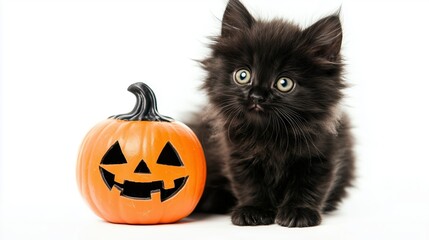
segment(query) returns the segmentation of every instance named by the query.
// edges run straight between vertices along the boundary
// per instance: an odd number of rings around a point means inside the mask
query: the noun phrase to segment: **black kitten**
[[[283,20],[263,21],[255,20],[238,0],[230,0],[223,17],[221,35],[214,39],[211,56],[202,62],[209,75],[202,86],[209,98],[209,104],[198,120],[190,124],[202,142],[207,159],[208,177],[205,191],[197,210],[208,212],[232,212],[232,222],[237,225],[258,225],[275,223],[290,227],[305,227],[321,224],[321,213],[334,210],[346,193],[346,187],[350,186],[353,178],[354,160],[348,118],[341,110],[342,91],[346,86],[342,76],[343,66],[340,53],[342,38],[342,30],[338,15],[329,16],[304,29]]]

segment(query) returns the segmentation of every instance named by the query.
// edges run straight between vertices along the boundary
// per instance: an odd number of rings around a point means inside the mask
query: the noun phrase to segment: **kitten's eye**
[[[289,78],[285,77],[282,77],[278,79],[275,85],[275,86],[279,91],[284,92],[288,92],[292,91],[295,85],[295,82]]]
[[[241,85],[248,84],[250,82],[251,78],[251,74],[249,70],[245,69],[238,69],[234,74],[234,79],[237,83]]]

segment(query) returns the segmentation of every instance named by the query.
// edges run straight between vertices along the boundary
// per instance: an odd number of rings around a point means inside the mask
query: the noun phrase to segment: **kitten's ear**
[[[306,47],[310,48],[309,49],[315,56],[324,58],[330,62],[336,62],[338,58],[341,49],[342,39],[342,29],[340,19],[338,13],[324,18],[315,23],[311,26],[307,28],[304,32],[305,41],[309,43]]]
[[[221,37],[229,37],[241,30],[246,29],[251,27],[255,21],[255,20],[248,11],[242,3],[238,0],[230,0],[223,15]]]

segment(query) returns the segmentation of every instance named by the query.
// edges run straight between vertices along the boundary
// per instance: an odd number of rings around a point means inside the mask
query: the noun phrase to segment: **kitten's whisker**
[[[275,140],[274,142],[277,143],[277,141],[282,141],[284,140],[280,138],[280,140],[278,139],[280,135],[283,131],[286,133],[286,142],[285,151],[288,151],[289,149],[289,132],[287,129],[287,125],[282,119],[280,115],[275,111],[274,112],[277,117],[273,118],[272,119],[275,124],[274,126],[276,135]]]
[[[314,141],[312,134],[307,130],[306,132],[304,129],[300,129],[305,138],[307,139],[308,136],[309,140],[307,143],[308,143],[309,141],[316,151],[317,156],[320,158],[320,156],[324,156],[323,154],[318,148],[315,144]],[[298,121],[302,127],[303,126],[304,126],[307,121],[301,116],[293,110],[289,109],[291,117],[292,117]]]
[[[274,111],[280,120],[282,121],[286,131],[288,140],[289,142],[289,130],[288,126],[290,126],[291,131],[292,129],[292,134],[296,139],[297,134],[295,130],[294,123],[290,121],[289,117],[280,109],[277,110],[279,111]],[[295,140],[294,142],[296,148],[297,141]]]
[[[303,152],[302,145],[298,144],[300,140],[304,143],[307,148],[308,153],[312,153],[315,150],[318,157],[323,156],[321,152],[317,147],[314,142],[313,136],[308,131],[304,130],[305,124],[307,121],[295,111],[291,109],[279,106],[279,108],[274,108],[277,109],[276,114],[281,119],[285,119],[292,130],[295,140],[295,147],[302,146],[298,149],[300,154],[304,153]],[[310,145],[315,149],[312,151]]]

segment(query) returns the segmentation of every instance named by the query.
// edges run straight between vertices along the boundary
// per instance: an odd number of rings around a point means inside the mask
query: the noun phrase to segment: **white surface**
[[[207,53],[207,36],[216,35],[220,29],[220,21],[225,5],[223,0],[200,1],[66,0],[39,0],[33,1],[7,0],[1,2],[0,154],[0,239],[143,239],[147,238],[194,239],[230,239],[234,237],[253,239],[267,238],[280,239],[429,239],[429,187],[427,142],[429,117],[427,108],[429,80],[427,72],[429,5],[428,1],[265,1],[243,0],[251,11],[264,18],[283,16],[305,25],[336,10],[341,4],[344,29],[344,52],[348,65],[347,78],[354,86],[349,92],[347,103],[356,127],[359,178],[350,196],[335,214],[325,217],[322,226],[305,229],[289,229],[276,226],[252,227],[233,227],[227,216],[199,216],[186,219],[180,224],[153,226],[127,226],[104,223],[91,212],[78,193],[75,180],[75,167],[78,148],[83,137],[93,125],[111,115],[130,111],[134,103],[134,97],[125,90],[132,82],[145,81],[157,92],[160,113],[182,119],[204,101],[196,89],[204,74],[193,59],[202,59]]]

